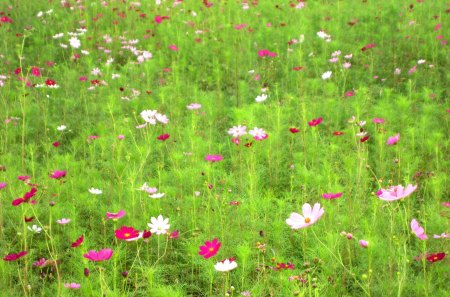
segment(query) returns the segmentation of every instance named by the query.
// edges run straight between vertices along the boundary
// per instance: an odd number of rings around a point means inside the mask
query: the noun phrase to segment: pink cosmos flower
[[[223,157],[220,155],[207,155],[205,158],[206,161],[214,162],[218,162],[223,160]]]
[[[120,140],[121,140],[125,138],[125,136],[121,134],[116,137]]]
[[[286,218],[286,223],[293,229],[298,229],[307,227],[313,224],[324,214],[324,210],[319,203],[315,203],[313,209],[309,203],[305,203],[302,208],[303,215],[293,212],[287,220]]]
[[[450,202],[444,202],[441,204],[445,207],[450,207]]]
[[[112,257],[113,253],[112,249],[105,249],[98,251],[98,252],[94,250],[90,250],[88,253],[83,255],[83,257],[91,261],[97,262],[101,261],[108,260]]]
[[[65,283],[64,286],[65,288],[74,289],[79,289],[81,285],[76,283]]]
[[[398,200],[404,198],[408,196],[417,189],[417,185],[413,186],[414,185],[410,184],[405,188],[401,185],[393,186],[386,190],[387,189],[380,189],[377,193],[377,195],[381,200],[390,201]]]
[[[398,142],[400,138],[400,134],[398,133],[394,136],[389,137],[386,143],[388,145],[394,145]]]
[[[175,230],[169,234],[169,239],[178,239],[179,237],[179,231],[177,230]]]
[[[32,67],[31,70],[31,74],[37,77],[39,77],[41,73],[40,72],[39,68],[37,67]]]
[[[55,170],[50,176],[50,178],[57,179],[58,179],[62,178],[66,176],[66,171],[64,170]]]
[[[197,103],[192,103],[186,106],[186,108],[190,110],[194,110],[199,109],[201,108],[201,104]]]
[[[206,259],[207,259],[217,254],[217,253],[220,248],[221,244],[216,237],[213,241],[205,241],[205,243],[204,245],[199,247],[200,251],[199,250],[199,255],[200,255]]]
[[[47,263],[47,260],[45,258],[41,258],[40,260],[33,262],[32,266],[41,267],[45,267]]]
[[[24,181],[24,182],[30,179],[30,176],[18,176],[18,178],[17,176],[18,180]]]
[[[313,121],[308,122],[308,125],[312,127],[315,126],[319,125],[322,121],[322,117],[320,117],[316,119],[311,120]]]
[[[117,213],[112,213],[108,212],[106,213],[107,219],[116,219],[114,220],[121,218],[126,214],[124,210],[121,210]]]
[[[277,54],[266,49],[262,49],[264,50],[259,50],[258,52],[258,56],[261,57],[269,56],[270,57],[276,57],[277,55]]]
[[[373,43],[370,43],[366,45],[360,50],[365,51],[368,49],[369,49],[373,48],[377,45]]]
[[[325,193],[322,195],[324,199],[334,199],[339,198],[341,197],[343,193],[341,192],[337,193]]]
[[[167,16],[163,16],[157,15],[156,17],[155,15],[154,21],[158,24],[159,24],[164,20],[169,19],[169,17]]]
[[[139,237],[139,231],[134,229],[135,228],[131,227],[122,226],[120,229],[116,230],[115,231],[115,237],[121,240],[126,240],[133,239],[137,237]]]
[[[360,240],[359,243],[360,246],[364,248],[367,248],[369,244],[369,242],[365,240]]]
[[[16,199],[12,201],[12,205],[15,206],[17,206],[21,204],[27,202],[31,202],[29,203],[34,204],[35,201],[28,201],[36,194],[37,190],[36,188],[32,188],[30,191],[25,193],[23,197],[19,198]]]
[[[234,27],[236,30],[240,30],[246,27],[248,25],[244,23],[243,24],[239,24],[234,26]]]
[[[171,46],[170,44],[168,48],[173,51],[178,51],[178,47],[176,45],[172,44]]]
[[[6,255],[3,259],[5,261],[14,261],[19,259],[23,257],[27,254],[27,251],[22,251],[18,253],[10,254]]]
[[[0,185],[0,190],[6,188],[7,184],[6,182],[1,182]]]
[[[382,124],[386,121],[384,119],[380,118],[375,118],[371,121],[376,124]]]
[[[412,230],[415,234],[420,240],[424,240],[428,239],[428,236],[426,235],[423,227],[421,227],[416,219],[413,219],[411,222],[411,228]]]
[[[289,128],[289,131],[294,134],[299,132],[300,130],[297,128],[296,128],[292,127],[294,128]]]
[[[57,220],[57,223],[63,225],[70,223],[71,219],[66,218],[62,218],[62,219]]]
[[[450,234],[448,234],[444,232],[445,233],[443,233],[439,235],[434,234],[433,238],[437,239],[446,238],[450,238]]]

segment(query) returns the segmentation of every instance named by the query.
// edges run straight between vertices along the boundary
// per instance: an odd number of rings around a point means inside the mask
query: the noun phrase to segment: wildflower
[[[423,59],[421,59],[417,61],[417,64],[421,65],[419,64],[423,64],[427,61]]]
[[[445,233],[440,234],[442,235],[436,235],[436,234],[432,237],[436,239],[445,238],[450,238],[450,234],[448,234],[444,232]]]
[[[190,110],[194,110],[199,109],[201,108],[201,104],[197,103],[192,103],[186,106],[186,108]]]
[[[179,50],[177,46],[173,44],[171,46],[170,44],[168,48],[173,51],[178,51]]]
[[[65,283],[64,286],[65,288],[74,289],[79,289],[81,285],[76,283]]]
[[[411,75],[415,72],[417,71],[417,65],[414,65],[413,67],[408,70],[408,74]]]
[[[246,131],[247,127],[245,126],[238,125],[233,127],[228,130],[228,134],[235,138],[242,136],[248,133]]]
[[[218,162],[223,160],[223,157],[220,155],[207,155],[205,158],[206,161],[214,162]]]
[[[313,121],[308,122],[308,125],[311,127],[319,125],[322,121],[323,120],[322,117],[320,117],[316,119],[311,120]]]
[[[38,234],[41,233],[42,229],[43,228],[41,228],[36,225],[32,225],[32,227],[28,226],[27,228],[29,228],[27,229],[33,232]]]
[[[380,118],[375,118],[371,121],[376,124],[382,124],[386,121],[384,119]]]
[[[157,139],[163,141],[167,140],[170,136],[169,134],[162,134],[158,136]]]
[[[66,175],[66,171],[64,170],[55,170],[50,176],[50,178],[57,179],[64,178]]]
[[[94,188],[90,188],[88,191],[92,194],[97,195],[99,195],[103,193],[102,190]]]
[[[6,182],[1,182],[0,185],[0,190],[6,188],[7,184]]]
[[[76,240],[76,241],[71,244],[71,247],[74,248],[75,248],[81,245],[84,241],[84,235],[81,236],[81,237]]]
[[[344,70],[345,69],[349,69],[351,67],[351,63],[347,62],[346,61],[343,65]]]
[[[179,231],[177,230],[175,230],[169,234],[169,239],[178,239],[179,237]]]
[[[424,228],[421,227],[416,219],[413,219],[411,222],[411,228],[412,230],[415,234],[420,240],[424,240],[428,239],[428,237],[425,233]]]
[[[121,240],[127,240],[139,237],[139,231],[134,229],[135,228],[131,227],[122,226],[119,230],[115,230],[115,237]]]
[[[71,219],[66,218],[62,218],[62,219],[57,220],[57,223],[63,225],[70,223]]]
[[[41,76],[40,75],[40,71],[38,67],[32,67],[31,70],[31,74],[37,77]]]
[[[367,51],[365,50],[370,49],[376,47],[376,44],[372,43],[370,43],[366,45],[360,50],[363,51]]]
[[[22,251],[18,253],[10,254],[6,255],[3,259],[5,261],[14,261],[19,259],[25,256],[28,252],[26,251]]]
[[[170,218],[165,218],[161,215],[160,214],[157,218],[153,217],[151,219],[151,223],[148,223],[149,228],[152,233],[156,233],[157,235],[166,234],[168,229],[170,228],[169,219]]]
[[[77,49],[78,48],[80,47],[81,43],[79,39],[75,37],[73,37],[69,39],[70,46]]]
[[[65,125],[61,125],[57,127],[57,130],[60,131],[64,131],[67,127]]]
[[[328,71],[322,74],[322,79],[324,80],[329,79],[332,75],[332,71]]]
[[[40,260],[33,262],[32,266],[34,266],[41,267],[41,268],[46,266],[47,264],[47,260],[45,258],[41,258]]]
[[[335,193],[325,193],[322,195],[324,199],[334,199],[339,198],[341,197],[343,193],[341,192],[337,193],[333,194]]]
[[[388,145],[394,145],[398,142],[400,138],[400,134],[398,133],[394,136],[389,137],[386,143]]]
[[[106,215],[107,219],[112,219],[116,220],[123,217],[124,215],[125,217],[125,212],[124,210],[120,210],[118,213],[114,213],[106,212]]]
[[[369,242],[365,240],[360,240],[359,243],[360,246],[364,248],[367,248],[369,244]]]
[[[333,135],[338,136],[340,136],[344,134],[344,132],[339,131],[335,131],[334,130]]]
[[[428,256],[427,255],[427,260],[432,263],[434,263],[434,262],[442,260],[445,256],[446,254],[443,252],[439,253],[432,254]]]
[[[149,196],[149,197],[155,199],[159,199],[165,196],[165,193],[155,193],[150,195]]]
[[[12,205],[15,206],[17,206],[23,203],[28,202],[33,197],[34,197],[37,191],[37,189],[36,188],[32,188],[30,191],[25,193],[23,197],[19,198],[16,199],[12,201]],[[29,202],[33,204],[33,201]]]
[[[258,141],[264,140],[264,139],[268,138],[268,134],[261,128],[255,127],[255,128],[249,131],[248,133],[253,136],[254,139]]]
[[[218,271],[222,272],[226,272],[234,269],[238,266],[234,258],[231,258],[218,262],[214,265],[214,268]]]
[[[213,241],[205,241],[204,245],[199,247],[200,251],[199,250],[199,255],[200,255],[206,259],[207,259],[217,254],[218,250],[220,249],[221,243],[217,241],[219,240],[216,238],[214,238]]]
[[[83,257],[91,261],[97,262],[101,261],[108,260],[112,257],[113,253],[114,252],[110,249],[105,249],[98,251],[98,252],[94,250],[90,250],[88,253],[83,255]]]
[[[291,127],[293,128],[289,128],[289,131],[294,134],[299,132],[300,130],[297,128]]]
[[[255,100],[255,101],[259,103],[265,101],[268,97],[268,95],[264,94],[260,94],[262,95],[258,95]]]
[[[29,217],[24,216],[24,220],[25,222],[29,222],[33,221],[34,217],[33,216]]]
[[[386,190],[387,189],[380,189],[377,193],[377,195],[381,200],[390,201],[398,200],[404,198],[408,196],[417,189],[417,184],[415,187],[411,184],[409,184],[405,189],[402,185],[394,186],[393,186]]]
[[[323,31],[319,31],[318,33],[317,31],[317,36],[322,39],[329,39],[331,36],[327,34]]]
[[[116,137],[120,140],[121,140],[125,138],[125,136],[121,134]]]
[[[315,203],[313,209],[309,203],[305,203],[302,208],[303,215],[293,212],[287,220],[286,218],[286,223],[293,229],[298,229],[307,227],[313,224],[324,214],[324,210],[319,203]]]

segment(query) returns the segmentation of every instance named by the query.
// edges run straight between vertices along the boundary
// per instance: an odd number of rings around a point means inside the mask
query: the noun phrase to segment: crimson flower
[[[299,66],[295,67],[293,67],[292,70],[297,71],[299,71],[303,69],[305,67]]]
[[[360,138],[360,142],[363,143],[369,139],[371,137],[368,135],[362,138]]]
[[[294,127],[290,128],[289,127],[289,131],[294,134],[299,132],[300,130]]]
[[[12,201],[12,205],[15,206],[17,206],[25,202],[28,202],[30,198],[31,198],[36,194],[37,190],[36,188],[32,188],[30,191],[25,193],[23,197],[19,198],[16,199]],[[33,201],[30,202],[33,204]]]
[[[199,255],[200,255],[206,259],[207,259],[217,254],[217,253],[220,248],[221,244],[216,237],[213,241],[207,241],[206,240],[205,245],[198,247],[200,248]]]
[[[24,215],[24,220],[25,222],[29,222],[33,221],[34,217],[32,216],[28,218],[25,216]]]
[[[205,158],[206,161],[216,162],[224,160],[222,159],[224,158],[220,155],[207,155]]]
[[[131,227],[122,226],[119,230],[115,230],[115,237],[121,240],[129,240],[140,236],[139,231],[134,229],[135,228]]]
[[[177,230],[175,230],[169,234],[169,239],[178,239],[179,237],[179,231]]]
[[[169,134],[162,134],[158,136],[157,139],[163,141],[167,140],[170,136]]]
[[[337,193],[325,193],[322,195],[324,199],[334,199],[339,198],[341,197],[343,193],[341,192]]]
[[[81,237],[76,240],[76,241],[71,244],[71,247],[74,248],[78,247],[79,246],[83,243],[84,239],[84,235],[81,236]]]
[[[0,23],[13,23],[13,20],[7,16],[4,16],[0,17]]]
[[[338,136],[340,136],[344,134],[345,133],[340,131],[337,131],[333,132],[333,135]]]
[[[113,253],[112,249],[105,249],[98,251],[98,252],[94,250],[90,250],[88,253],[83,255],[83,257],[91,261],[97,262],[101,261],[108,260],[112,257]]]
[[[51,79],[47,79],[45,82],[46,85],[49,86],[54,86],[56,85],[56,81]]]
[[[27,254],[27,251],[22,251],[18,253],[9,254],[7,255],[2,259],[5,261],[13,261],[17,260],[21,258]]]
[[[369,49],[373,48],[377,45],[373,43],[370,43],[366,45],[360,50],[363,51],[367,51],[365,50]]]
[[[427,260],[432,263],[437,262],[435,261],[439,261],[443,259],[444,259],[444,258],[446,254],[443,252],[439,253],[432,254],[428,256],[427,255]]]
[[[37,77],[39,77],[41,73],[40,72],[39,68],[37,67],[32,67],[31,70],[31,74]]]
[[[316,119],[311,120],[313,121],[308,122],[308,125],[312,127],[315,126],[319,125],[322,121],[322,117],[320,117]]]

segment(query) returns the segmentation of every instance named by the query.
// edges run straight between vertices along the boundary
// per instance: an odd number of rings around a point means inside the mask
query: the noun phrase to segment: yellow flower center
[[[131,234],[129,233],[125,233],[124,236],[125,237],[127,238],[130,237]]]
[[[211,247],[210,249],[209,247],[209,252],[213,252],[214,250],[215,249]]]
[[[306,219],[305,217],[305,223],[310,223],[311,221],[311,219],[307,217]]]

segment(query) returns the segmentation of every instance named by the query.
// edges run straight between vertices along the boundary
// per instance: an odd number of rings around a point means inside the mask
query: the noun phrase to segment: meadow
[[[0,7],[0,296],[139,296],[172,297],[193,296],[428,296],[449,296],[450,278],[449,117],[450,52],[448,48],[450,4],[445,1],[417,0],[222,1],[160,0],[153,1],[101,0],[24,1],[3,0]]]

